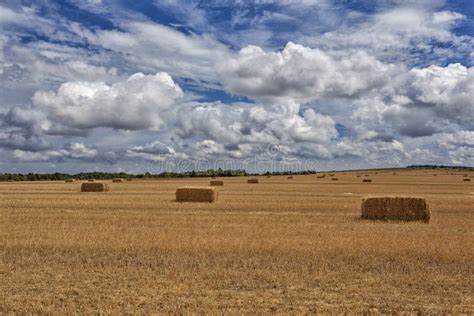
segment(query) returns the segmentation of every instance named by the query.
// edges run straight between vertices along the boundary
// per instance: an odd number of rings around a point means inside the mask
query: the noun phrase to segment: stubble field
[[[0,314],[17,313],[111,313],[157,313],[174,312],[213,313],[278,312],[282,313],[341,312],[374,312],[474,313],[474,173],[469,173],[472,182],[463,182],[464,171],[412,171],[360,172],[337,173],[338,182],[328,177],[319,180],[315,175],[287,177],[259,177],[260,184],[246,184],[247,178],[222,178],[226,184],[219,188],[219,201],[215,203],[176,203],[173,198],[176,188],[185,185],[208,185],[210,178],[140,181],[111,183],[112,192],[103,193],[80,193],[80,183],[46,182],[0,183]],[[405,195],[425,197],[433,210],[431,223],[372,222],[359,219],[361,197],[370,195]],[[361,183],[364,178],[371,178],[374,183]]]

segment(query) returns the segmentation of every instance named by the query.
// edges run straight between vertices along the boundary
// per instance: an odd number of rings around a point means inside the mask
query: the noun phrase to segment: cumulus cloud
[[[175,100],[184,95],[181,89],[167,73],[158,73],[154,75],[146,75],[138,73],[124,81],[109,85],[102,82],[68,82],[61,85],[57,92],[38,91],[32,98],[32,107],[26,109],[14,108],[7,115],[9,122],[19,126],[24,126],[28,128],[33,128],[35,133],[56,134],[74,133],[74,131],[102,127],[133,130],[142,129],[160,129],[165,123],[162,115],[174,105]]]
[[[230,106],[221,103],[209,104],[195,104],[188,107],[182,107],[178,117],[177,134],[185,139],[197,134],[201,134],[210,139],[217,140],[221,143],[226,144],[257,143],[286,143],[301,142],[326,143],[338,136],[335,127],[335,122],[330,117],[319,114],[310,109],[306,110],[301,116],[299,112],[300,108],[299,104],[289,101],[282,101],[270,105],[236,104]]]
[[[242,49],[236,57],[225,63],[220,67],[221,79],[226,89],[233,93],[250,97],[256,99],[290,98],[302,102],[324,98],[351,98],[381,86],[393,75],[397,73],[397,66],[383,63],[362,51],[340,56],[289,42],[281,52],[265,52],[262,48],[255,46],[249,46]]]
[[[402,73],[395,77],[383,87],[375,93],[369,93],[354,101],[356,109],[352,117],[373,126],[385,124],[387,130],[406,136],[415,137],[428,136],[436,133],[455,129],[459,126],[465,127],[470,125],[474,116],[474,83],[473,68],[468,68],[460,64],[451,64],[445,67],[433,66],[425,68],[415,68],[405,73]]]

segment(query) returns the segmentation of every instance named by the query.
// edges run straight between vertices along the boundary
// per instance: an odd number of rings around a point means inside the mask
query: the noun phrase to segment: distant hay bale
[[[114,178],[112,181],[112,182],[117,183],[124,182],[124,179],[120,178]]]
[[[359,178],[362,176],[360,175],[355,176]]]
[[[218,180],[211,180],[210,182],[210,186],[222,186],[224,185],[224,181]]]
[[[397,173],[393,173],[393,175],[397,175]]]
[[[71,183],[75,182],[75,179],[66,179],[65,182],[67,183]]]
[[[363,179],[363,183],[371,183],[372,181],[372,179]]]
[[[85,183],[82,183],[81,188],[81,192],[103,192],[110,191],[110,188],[108,184],[104,183],[94,182],[95,183],[89,182]]]
[[[271,178],[271,176],[266,176],[266,178]]]
[[[247,183],[252,184],[257,184],[259,183],[258,178],[250,178],[252,179],[248,179]]]
[[[367,174],[366,173],[365,177],[369,177],[371,175]]]
[[[93,179],[88,179],[88,182],[95,182],[95,180]]]
[[[333,178],[330,180],[334,181],[338,181],[338,178]]]
[[[361,212],[361,218],[375,220],[388,220],[411,221],[423,221],[428,223],[430,219],[430,209],[425,199],[414,197],[371,197],[362,199]]]
[[[463,181],[468,182],[470,182],[472,180],[468,178],[464,178]]]
[[[133,179],[129,178],[127,178],[126,181],[133,181]]]
[[[216,188],[212,187],[181,187],[176,190],[176,202],[208,202],[212,203],[218,200],[218,193]]]
[[[326,174],[322,174],[324,175],[317,176],[317,178],[321,179],[326,177]]]
[[[287,179],[293,179],[293,176],[288,176]]]
[[[215,179],[216,179],[216,176],[213,176],[210,178]]]

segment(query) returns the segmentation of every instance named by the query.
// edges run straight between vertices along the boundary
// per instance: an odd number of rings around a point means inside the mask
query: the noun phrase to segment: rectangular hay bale
[[[67,183],[71,183],[75,182],[75,179],[66,179],[65,182]]]
[[[210,182],[210,186],[222,186],[224,185],[224,181],[220,180],[211,180]]]
[[[370,179],[363,179],[363,182],[366,183],[370,183],[373,181]]]
[[[181,187],[176,190],[176,201],[181,202],[214,202],[218,200],[218,193],[216,187]]]
[[[109,185],[105,183],[95,182],[89,182],[85,183],[82,183],[81,188],[81,192],[105,192],[110,191],[110,187]]]
[[[430,219],[430,210],[428,205],[424,198],[412,197],[369,197],[362,200],[361,211],[361,218],[375,220],[387,220],[410,221],[422,221],[428,223]]]
[[[114,178],[112,181],[112,182],[117,183],[124,182],[124,179],[120,178]]]
[[[257,184],[259,183],[258,178],[250,178],[252,179],[248,179],[247,183],[252,184]]]
[[[463,181],[468,182],[470,182],[472,180],[468,178],[464,178]]]

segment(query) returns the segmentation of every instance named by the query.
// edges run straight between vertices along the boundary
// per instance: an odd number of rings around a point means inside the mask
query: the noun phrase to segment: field
[[[400,171],[336,173],[337,182],[330,176],[319,180],[315,175],[287,177],[259,177],[260,184],[247,184],[247,178],[221,178],[226,184],[219,188],[219,201],[215,203],[176,203],[174,199],[175,188],[186,185],[208,185],[210,178],[160,180],[111,183],[111,191],[104,193],[80,193],[80,183],[46,182],[0,183],[0,314],[17,313],[107,313],[136,313],[141,314],[174,312],[193,313],[252,313],[373,312],[474,313],[474,172],[469,174],[472,182],[464,182],[462,171]],[[431,223],[374,222],[359,219],[361,198],[368,195],[405,195],[425,197],[433,210]],[[371,178],[373,183],[361,183],[364,178]]]

